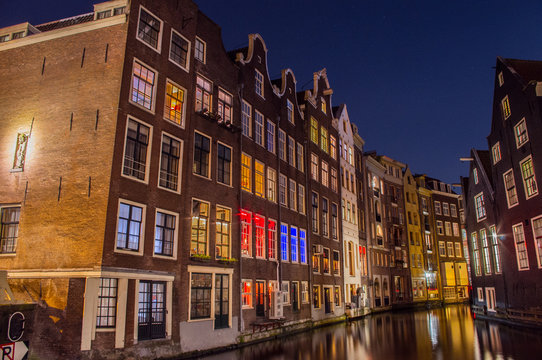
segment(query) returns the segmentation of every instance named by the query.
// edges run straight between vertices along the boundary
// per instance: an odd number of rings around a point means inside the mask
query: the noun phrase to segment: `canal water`
[[[344,323],[241,348],[237,350],[202,358],[206,360],[238,359],[253,360],[284,360],[375,359],[389,360],[394,359],[452,359],[456,360],[501,359],[542,359],[542,332],[529,329],[514,327],[488,321],[474,320],[468,305],[452,305],[437,309],[380,313],[349,323]]]

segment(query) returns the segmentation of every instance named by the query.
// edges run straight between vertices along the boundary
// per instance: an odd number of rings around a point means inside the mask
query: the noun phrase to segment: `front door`
[[[161,338],[165,338],[165,303],[166,297],[165,286],[165,282],[144,281],[140,281],[139,286],[138,328],[138,339],[141,340]]]
[[[225,274],[216,274],[215,277],[215,329],[225,328],[229,327],[229,275]]]
[[[265,316],[265,281],[256,281],[256,315],[259,316]]]
[[[331,293],[330,288],[326,287],[324,289],[324,297],[325,309],[325,313],[331,313]]]

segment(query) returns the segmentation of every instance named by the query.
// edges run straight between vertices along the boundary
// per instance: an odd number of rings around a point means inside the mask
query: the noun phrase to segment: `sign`
[[[19,342],[14,342],[0,345],[0,360],[21,360],[25,359],[28,351],[27,345],[22,341],[17,341]]]

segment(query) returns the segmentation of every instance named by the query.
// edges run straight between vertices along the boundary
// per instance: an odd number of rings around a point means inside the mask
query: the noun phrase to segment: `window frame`
[[[476,217],[478,222],[485,220],[487,216],[487,213],[485,209],[485,203],[483,193],[482,191],[474,196],[474,204]],[[480,201],[477,200],[480,199]]]
[[[241,157],[241,168],[240,185],[242,190],[247,192],[252,193],[252,157],[244,152],[242,152]],[[248,161],[248,165],[245,164],[244,159],[245,157]],[[243,184],[246,179],[248,183],[245,187]]]
[[[233,105],[233,98],[232,94],[223,88],[218,86],[217,105],[217,115],[221,118],[217,121],[220,123],[231,124],[233,121],[233,115],[234,117],[233,110],[234,106]],[[229,97],[229,103],[227,100]]]
[[[266,175],[266,180],[267,200],[273,202],[273,203],[277,203],[277,174],[276,170],[268,166],[267,169]],[[271,177],[270,174],[274,174]]]
[[[254,113],[254,142],[262,147],[266,147],[265,140],[265,118],[263,114],[257,110],[255,108]],[[258,119],[262,120],[260,121],[262,122],[258,122]]]
[[[192,166],[192,175],[199,177],[204,179],[211,180],[211,169],[212,163],[211,165],[212,158],[211,160],[212,148],[212,138],[201,132],[197,130],[195,130],[193,139],[194,139],[193,145]],[[209,143],[209,150],[206,157],[207,157],[207,175],[203,175],[196,172],[194,167],[196,163],[196,158],[195,160],[196,153],[195,149],[196,143],[196,134],[208,139]],[[200,170],[201,168],[201,163],[200,165]]]
[[[232,187],[233,187],[232,176],[233,167],[232,162],[233,158],[233,148],[230,146],[220,141],[217,141],[217,153],[216,178],[216,182],[225,186]],[[230,151],[229,172],[229,184],[219,181],[219,176],[220,172],[219,167],[220,162],[219,159],[219,147],[223,147],[229,149]]]
[[[503,120],[507,120],[511,115],[511,110],[508,95],[506,95],[501,101],[501,108],[503,119]]]
[[[502,158],[501,153],[500,147],[500,143],[498,140],[492,147],[492,155],[493,165],[497,164]]]
[[[536,179],[536,175],[534,167],[534,164],[532,160],[532,155],[527,156],[527,157],[520,161],[520,169],[522,177],[524,189],[525,199],[529,199],[538,195],[538,187]],[[527,178],[526,180],[523,165],[528,162],[530,162],[531,166],[532,173],[532,177]],[[527,182],[530,179],[534,180],[533,181],[535,189],[536,188],[534,192],[530,194],[529,195],[530,191],[528,191]]]
[[[516,148],[519,149],[529,141],[528,131],[527,129],[525,117],[524,116],[514,127],[514,136],[516,144]],[[524,130],[520,133],[518,133],[518,130]]]
[[[203,255],[210,256],[210,233],[211,211],[211,206],[210,202],[194,197],[191,198],[190,217],[190,256],[198,254],[200,252],[192,253],[192,243],[193,219],[194,215],[193,212],[194,206],[194,202],[198,202],[207,205],[207,211],[208,213],[206,222],[205,237],[205,253],[199,255]],[[198,237],[197,243],[201,242]],[[201,208],[200,211],[201,214]]]
[[[146,223],[146,211],[147,207],[146,204],[142,204],[137,202],[121,198],[119,198],[117,203],[116,226],[114,252],[119,253],[139,256],[143,256],[144,252],[145,235]],[[118,248],[118,240],[120,208],[121,203],[129,205],[130,207],[135,206],[141,208],[142,212],[141,217],[141,221],[139,231],[138,250],[127,250],[127,248]],[[129,226],[126,227],[129,229]]]
[[[515,180],[513,170],[511,167],[509,170],[503,173],[503,184],[505,191],[506,195],[507,203],[509,209],[515,206],[519,205],[519,199],[517,191],[517,188],[515,184]],[[515,202],[511,204],[511,196],[512,198],[511,192],[513,192],[513,196],[515,196]],[[511,182],[512,187],[509,187],[507,179],[508,175]]]
[[[179,223],[180,216],[179,213],[167,210],[160,208],[155,208],[154,226],[154,230],[155,228],[153,239],[153,257],[164,259],[172,260],[176,260],[177,258],[178,243]],[[158,212],[163,213],[167,215],[174,216],[175,218],[174,222],[175,226],[173,235],[172,254],[171,256],[162,254],[156,253],[156,232],[157,224]]]
[[[181,193],[182,165],[182,163],[184,152],[184,142],[180,139],[174,136],[167,132],[162,131],[160,151],[158,178],[157,187],[164,190],[179,194]],[[179,142],[179,150],[180,152],[178,161],[177,178],[177,190],[171,189],[167,187],[161,186],[162,163],[163,145],[164,136],[168,137],[178,142]]]
[[[16,255],[20,222],[21,210],[21,204],[5,204],[0,206],[0,257],[12,256]],[[14,225],[16,222],[9,222],[3,223],[3,214],[4,210],[11,209],[19,208],[18,214],[16,231],[16,235],[13,243],[13,245],[9,247],[12,248],[12,251],[3,251],[5,243],[3,235],[4,231],[4,225]],[[13,238],[8,236],[7,238]]]
[[[276,152],[276,146],[275,142],[276,132],[276,126],[274,122],[273,122],[269,119],[267,119],[266,135],[266,149],[273,154],[277,153]]]
[[[155,51],[160,54],[161,52],[164,23],[161,19],[152,12],[142,5],[140,5],[139,8],[138,19],[137,24],[136,35],[136,39]],[[157,47],[156,48],[142,39],[139,35],[139,31],[142,11],[147,12],[150,16],[155,18],[160,24],[160,27],[158,31]]]
[[[124,140],[123,154],[121,172],[121,176],[141,183],[148,184],[150,175],[150,160],[152,149],[153,130],[153,126],[132,116],[128,115],[126,122]],[[148,139],[145,162],[145,175],[143,179],[140,179],[135,176],[124,173],[126,158],[128,128],[130,120],[148,128]]]
[[[194,108],[197,113],[202,112],[205,108],[209,112],[213,112],[213,88],[214,86],[212,81],[198,73],[196,73],[196,81],[194,89],[195,89],[194,98]],[[204,85],[208,85],[209,89],[206,89],[205,86],[200,86],[197,81],[201,79],[201,80]],[[206,94],[208,97],[208,103],[209,104],[205,104],[205,98]],[[199,100],[198,91],[201,91],[201,98]],[[209,105],[207,109],[205,105]],[[197,105],[199,101],[200,105]]]
[[[186,98],[187,90],[170,79],[166,77],[166,87],[164,95],[164,110],[163,119],[170,123],[183,129],[185,129],[186,110],[187,104]],[[168,83],[175,87],[183,92],[182,107],[180,118],[180,122],[178,123],[167,117],[166,116],[166,108],[168,100],[168,93],[167,89]],[[179,99],[174,99],[177,100]]]
[[[231,258],[232,246],[232,231],[233,215],[232,217],[233,212],[231,208],[220,204],[216,204],[215,209],[215,247],[214,258],[217,259]],[[217,223],[218,225],[219,221],[227,223],[228,231],[227,237],[228,237],[228,257],[222,256],[217,256],[217,252],[216,249],[218,246],[225,247],[225,246],[221,241],[220,246],[218,243],[219,233]],[[219,210],[224,210],[229,213],[229,222],[221,220],[219,220],[217,215]],[[224,232],[220,232],[221,236],[225,234]]]
[[[177,31],[175,29],[171,28],[168,56],[169,61],[170,61],[177,66],[187,72],[189,72],[190,68],[191,46],[191,42],[185,37]],[[187,42],[188,46],[187,52],[186,55],[186,64],[187,65],[183,66],[172,59],[171,54],[173,42],[173,36],[174,34],[182,39]]]
[[[128,98],[129,103],[141,109],[154,115],[156,108],[156,98],[158,82],[159,74],[157,70],[151,67],[144,62],[134,57],[132,63],[132,68],[130,78],[130,90]],[[150,99],[150,108],[145,107],[145,105],[140,104],[136,101],[133,100],[134,84],[134,75],[135,67],[136,63],[147,70],[154,73],[154,77],[152,87],[152,93]]]
[[[242,134],[248,138],[252,138],[252,105],[245,100],[243,98],[241,101],[241,122]],[[248,113],[245,111],[248,110]]]
[[[195,40],[194,49],[194,58],[204,64],[206,64],[206,54],[207,56],[206,42],[201,39],[200,37],[196,36]],[[200,59],[197,55],[200,51],[198,48],[198,42],[203,46],[202,57],[202,59]]]
[[[259,70],[255,69],[254,81],[255,79],[255,93],[263,99],[265,99],[264,88],[264,81],[265,79],[263,75]]]
[[[512,233],[514,241],[515,249],[518,271],[526,271],[530,270],[530,266],[529,262],[527,246],[526,241],[524,228],[523,223],[519,223],[512,225]],[[523,238],[523,244],[524,250],[521,250],[522,253],[525,253],[525,258],[520,259],[520,254],[518,250],[518,240],[516,237],[517,231],[516,233],[516,228],[521,228],[521,235]],[[522,268],[522,261],[524,261],[526,266]]]

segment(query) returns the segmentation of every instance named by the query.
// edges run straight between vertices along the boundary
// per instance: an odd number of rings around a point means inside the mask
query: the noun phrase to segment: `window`
[[[211,139],[205,135],[195,132],[194,152],[193,165],[193,173],[204,177],[209,178],[210,176],[209,158],[210,156],[210,143]]]
[[[296,143],[292,137],[290,136],[288,136],[288,162],[291,166],[295,167],[295,149]]]
[[[121,6],[123,7],[118,7],[113,9],[113,16],[115,16],[125,14],[126,6]]]
[[[328,199],[322,197],[322,235],[326,237],[330,236],[329,235],[329,210]]]
[[[243,100],[242,103],[241,113],[242,127],[242,132],[244,136],[251,137],[252,135],[252,118],[251,120],[252,112],[252,108],[250,104]]]
[[[162,21],[157,18],[147,11],[142,7],[140,9],[138,27],[137,38],[155,50],[160,51],[160,45],[161,35]]]
[[[500,251],[497,239],[496,227],[493,224],[490,228],[490,234],[492,249],[495,264],[495,273],[499,274],[500,272],[501,274],[501,266]],[[538,233],[535,229],[535,241],[537,241],[536,238],[536,234]],[[533,222],[533,226],[534,228],[534,224]],[[540,264],[539,262],[539,266],[540,268]]]
[[[311,176],[313,180],[318,181],[319,177],[318,171],[318,158],[316,154],[312,153],[311,154]]]
[[[269,201],[276,202],[276,171],[268,166],[267,171],[267,197]]]
[[[98,296],[98,303],[96,325],[97,328],[114,328],[116,324],[117,293],[117,279],[107,278],[101,278],[100,281]]]
[[[478,193],[480,194],[476,195],[474,199],[475,201],[476,217],[478,222],[486,218],[486,212],[484,202],[483,193]]]
[[[155,82],[156,72],[142,63],[134,59],[132,77],[132,84],[130,101],[135,104],[139,105],[148,110],[153,111],[154,109]]]
[[[299,184],[298,185],[298,210],[301,214],[305,214],[306,210],[305,199],[305,188],[303,185]]]
[[[484,300],[484,295],[483,297],[484,291],[483,293],[483,288],[479,287],[477,289],[477,297],[479,302],[483,302]]]
[[[504,97],[501,102],[501,108],[504,120],[506,120],[511,114],[510,106],[509,102],[508,95]]]
[[[164,118],[177,124],[184,128],[184,90],[168,80],[166,84],[166,93],[164,111]]]
[[[201,62],[205,63],[206,61],[206,43],[200,39],[196,37],[195,42],[195,50],[194,57]]]
[[[307,264],[307,248],[306,237],[306,233],[305,229],[299,229],[299,248],[300,262],[303,264]]]
[[[284,261],[288,261],[288,225],[283,223],[282,222],[280,226],[281,246],[281,260]]]
[[[279,129],[279,158],[284,161],[286,161],[286,133],[281,129]]]
[[[473,171],[473,175],[474,183],[477,184],[478,184],[479,181],[478,172],[477,168],[474,168]]]
[[[118,226],[116,248],[118,250],[124,250],[138,252],[142,251],[144,247],[140,246],[140,242],[142,245],[144,231],[143,222],[145,211],[145,207],[136,205],[137,204],[121,200],[119,204]],[[4,218],[4,209],[2,209],[2,221]],[[2,237],[4,235],[3,228],[2,229]]]
[[[516,189],[515,182],[512,169],[509,170],[509,171],[503,174],[504,182],[507,198],[508,208],[510,208],[518,204],[518,199]]]
[[[332,260],[333,274],[336,275],[340,275],[340,255],[339,251],[337,251],[333,250],[333,262]]]
[[[326,113],[327,108],[325,99],[323,98],[321,98],[321,111],[324,113]]]
[[[262,114],[256,110],[255,111],[255,128],[254,139],[257,144],[263,147],[264,145],[264,118]]]
[[[331,226],[331,230],[332,238],[335,240],[339,239],[338,238],[338,213],[337,204],[333,203],[332,202],[331,211],[332,215]]]
[[[330,274],[330,251],[328,248],[324,248],[323,251],[323,265],[322,263],[323,273],[326,274]]]
[[[321,166],[321,184],[327,187],[329,186],[329,172],[328,163],[324,161],[322,161]]]
[[[221,89],[219,89],[218,94],[218,110],[219,122],[223,122],[226,124],[231,124],[232,120],[232,96],[228,93]]]
[[[275,124],[269,120],[267,120],[267,150],[270,152],[274,154],[275,152]]]
[[[188,71],[188,67],[189,61],[188,55],[190,54],[190,43],[183,37],[178,33],[172,29],[171,36],[171,40],[169,58],[172,62],[180,66],[184,70]]]
[[[252,281],[250,280],[242,280],[242,308],[251,308],[253,307],[252,286]]]
[[[282,205],[287,207],[287,199],[286,194],[287,188],[286,190],[287,184],[287,179],[285,175],[281,174],[279,174],[279,203]]]
[[[283,304],[288,305],[290,304],[290,286],[289,281],[282,281],[281,286],[282,291],[284,296],[283,299]]]
[[[265,258],[265,218],[256,214],[254,217],[255,227],[255,237],[256,257],[259,258]]]
[[[297,209],[297,196],[296,192],[297,186],[295,181],[291,179],[289,179],[289,197],[290,209],[293,209],[291,210],[296,211]]]
[[[338,158],[337,157],[337,148],[336,139],[334,136],[330,135],[330,156],[334,159]]]
[[[160,165],[159,186],[179,193],[180,168],[181,148],[181,144],[180,140],[171,137],[163,133],[162,138],[162,144]]]
[[[311,140],[312,142],[318,145],[318,124],[317,120],[313,117],[311,115],[311,128],[310,132]]]
[[[446,221],[445,224],[445,232],[446,236],[451,236],[452,234],[451,223]]]
[[[445,242],[441,241],[439,241],[439,254],[441,257],[445,257],[446,255],[446,253]]]
[[[195,107],[196,112],[200,112],[204,113],[212,111],[212,83],[199,75],[197,75],[196,82],[196,94],[195,98],[196,102],[196,109]]]
[[[255,70],[255,91],[259,96],[263,98],[264,96],[263,76],[258,70]]]
[[[525,121],[524,117],[516,126],[515,124],[514,131],[517,148],[519,148],[523,145],[529,140]]]
[[[287,98],[287,117],[289,122],[293,124],[295,123],[294,118],[294,114],[293,103],[289,100]]]
[[[334,286],[334,303],[336,307],[340,307],[341,305],[341,287],[339,286]]]
[[[301,281],[301,295],[302,303],[304,304],[308,304],[309,302],[309,289],[308,282],[306,281]]]
[[[444,233],[443,222],[439,220],[436,221],[437,225],[437,233],[440,235],[444,235]]]
[[[157,255],[171,257],[175,257],[177,230],[177,215],[173,213],[160,210],[156,210],[155,229],[154,250],[154,254]]]
[[[143,280],[139,282],[138,307],[138,340],[165,338],[166,322],[166,293],[165,289],[166,287],[164,282],[148,281]]]
[[[327,153],[328,153],[328,131],[323,126],[320,128],[321,138],[320,145],[322,150]]]
[[[503,73],[501,72],[499,72],[498,76],[498,80],[499,86],[502,86],[504,84],[504,80]]]
[[[542,216],[539,216],[531,221],[533,230],[534,243],[535,247],[538,266],[538,268],[542,268]],[[495,240],[494,250],[495,248],[498,254],[498,247]]]
[[[259,196],[260,197],[265,198],[266,194],[265,193],[265,168],[263,163],[257,160],[255,160],[255,192],[254,190],[255,195]]]
[[[268,219],[268,224],[267,236],[268,240],[268,257],[271,261],[276,259],[276,240],[277,224],[275,220]]]
[[[515,225],[512,227],[515,244],[516,253],[518,266],[518,270],[529,270],[529,265],[526,246],[524,233],[523,224],[520,223]]]
[[[483,253],[484,273],[487,275],[491,274],[491,263],[490,258],[489,245],[487,237],[487,233],[486,229],[480,229],[479,234],[480,232],[480,238],[482,246]]]
[[[10,35],[8,34],[4,35],[1,35],[0,38],[0,43],[6,42],[10,40]]]
[[[232,151],[230,147],[218,142],[217,145],[217,182],[221,183],[225,185],[231,186],[231,178],[232,154],[231,156]]]
[[[530,156],[524,160],[520,163],[521,168],[524,187],[527,199],[528,199],[538,194],[538,192],[536,180],[533,165],[531,156]]]
[[[501,159],[501,155],[500,144],[498,141],[497,143],[493,145],[492,150],[493,164],[494,164],[498,163]]]
[[[297,143],[297,159],[296,157],[297,168],[299,171],[304,172],[304,150],[303,145],[301,145],[298,141]]]
[[[449,204],[447,203],[442,203],[442,205],[443,215],[448,216],[450,215],[449,210]]]
[[[475,232],[471,233],[471,238],[473,253],[474,267],[476,277],[481,275],[481,265],[480,258],[479,247],[477,239],[477,234],[478,233]]]
[[[453,217],[457,217],[457,208],[455,204],[450,204],[451,216]]]
[[[320,253],[317,252],[317,248],[316,245],[313,245],[312,248],[312,268],[314,273],[320,273]]]
[[[298,262],[298,237],[297,228],[292,226],[290,226],[290,243],[291,249],[290,247],[291,253],[291,261],[294,262]]]
[[[453,236],[458,237],[460,236],[459,229],[459,224],[454,222],[452,225],[453,225]]]
[[[252,242],[252,214],[245,210],[241,210],[240,221],[241,219],[241,233],[242,237],[241,242],[241,252],[242,256],[248,256],[248,257],[252,256],[252,248],[251,250]]]
[[[208,255],[208,235],[209,213],[209,203],[194,199],[192,201],[192,210],[191,233],[191,255]]]
[[[148,148],[151,129],[143,124],[130,118],[129,117],[127,124],[126,140],[124,158],[123,171],[123,175],[133,177],[139,180],[146,181],[147,167]]]
[[[319,309],[321,306],[320,285],[313,285],[313,307]]]
[[[312,208],[312,232],[318,234],[319,232],[319,223],[318,202],[318,194],[314,192],[312,194],[312,202],[311,200]]]
[[[455,244],[454,242],[455,252],[455,256],[457,257],[461,257],[461,244],[457,242]]]
[[[338,184],[337,171],[335,168],[331,168],[331,189],[335,192],[337,192],[338,188]]]
[[[191,273],[191,283],[190,302],[191,306],[190,311],[190,319],[196,319],[211,318],[211,302],[212,280],[213,273]]]
[[[15,253],[18,235],[19,222],[20,214],[20,207],[7,207],[1,208],[0,217],[0,253],[3,254]]]
[[[231,227],[231,210],[227,208],[217,205],[216,210],[216,222],[215,233],[216,237],[215,252],[216,259],[230,258]]]
[[[242,153],[241,172],[241,188],[246,191],[251,192],[251,168],[252,158],[248,155],[244,153]]]
[[[441,215],[441,205],[439,201],[435,201],[434,203],[435,213],[437,215]]]

